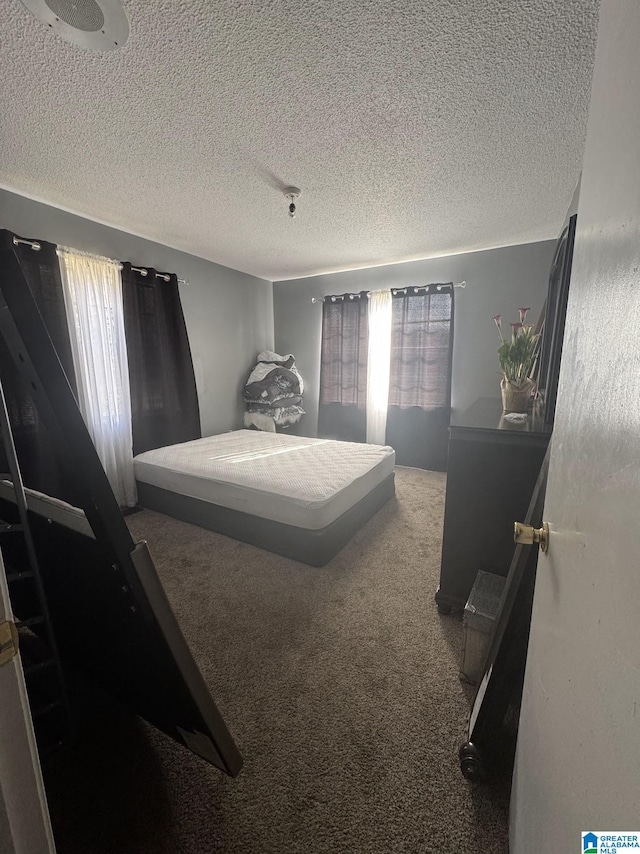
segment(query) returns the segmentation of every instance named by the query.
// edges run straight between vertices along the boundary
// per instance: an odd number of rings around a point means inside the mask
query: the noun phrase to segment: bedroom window
[[[392,322],[392,295],[389,289],[372,292],[369,296],[368,318],[369,322],[369,335],[367,381],[366,440],[370,444],[384,445],[386,441],[386,429],[390,382],[390,355]]]
[[[135,506],[136,491],[133,467],[131,411],[122,297],[122,286],[119,262],[60,247],[58,251],[76,381],[78,405],[117,500],[121,506]]]
[[[391,311],[380,312],[375,299],[366,299],[367,292],[326,297],[323,304],[320,405],[318,430],[319,436],[354,441],[370,441],[376,444],[386,443],[395,448],[397,463],[437,470],[446,469],[448,428],[450,416],[453,335],[453,287],[433,284],[427,287],[391,290]],[[376,389],[386,388],[388,374],[387,412],[377,399]],[[390,325],[390,345],[387,330],[383,336],[378,326],[382,321]],[[367,368],[369,375],[371,393],[367,402]],[[367,431],[367,422],[376,426],[374,432]]]
[[[116,497],[122,508],[137,503],[132,453],[200,438],[199,406],[192,359],[176,276],[64,247],[12,235],[23,272]],[[74,480],[62,470],[45,423],[34,402],[28,383],[16,372],[11,353],[0,340],[0,374],[15,442],[20,456],[26,486],[77,505],[83,500],[75,492]]]

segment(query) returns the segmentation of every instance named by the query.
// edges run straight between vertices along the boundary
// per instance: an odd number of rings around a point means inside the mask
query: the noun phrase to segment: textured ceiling
[[[559,230],[581,167],[597,21],[598,0],[277,0],[213,2],[209,0],[124,0],[132,31],[124,49],[100,54],[64,42],[28,13],[18,0],[4,0],[0,19],[0,185],[24,194],[243,271],[274,280],[549,238]],[[303,188],[296,219],[290,220],[280,188],[291,183]]]

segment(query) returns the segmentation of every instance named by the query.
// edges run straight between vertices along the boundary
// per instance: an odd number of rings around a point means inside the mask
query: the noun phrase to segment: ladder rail
[[[3,387],[0,378],[0,439],[3,445],[16,499],[16,504],[24,541],[33,584],[35,588],[50,654],[55,664],[61,699],[66,711],[70,730],[72,718],[61,661],[51,620],[36,550],[29,519],[26,495],[20,466],[17,455]],[[30,620],[24,620],[23,624],[30,624]],[[22,575],[27,573],[17,573]]]

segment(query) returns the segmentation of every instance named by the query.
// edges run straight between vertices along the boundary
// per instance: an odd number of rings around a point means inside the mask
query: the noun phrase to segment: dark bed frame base
[[[138,503],[144,507],[228,536],[312,566],[323,566],[340,551],[359,529],[396,493],[393,473],[341,516],[329,525],[319,530],[309,530],[259,517],[212,503],[175,493],[138,481]]]

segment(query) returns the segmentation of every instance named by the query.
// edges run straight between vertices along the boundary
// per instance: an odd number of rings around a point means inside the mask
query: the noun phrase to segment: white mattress
[[[268,519],[312,530],[324,528],[348,510],[392,473],[395,465],[395,451],[390,447],[267,433],[250,430],[240,430],[146,452],[133,458],[136,480],[170,491]]]

